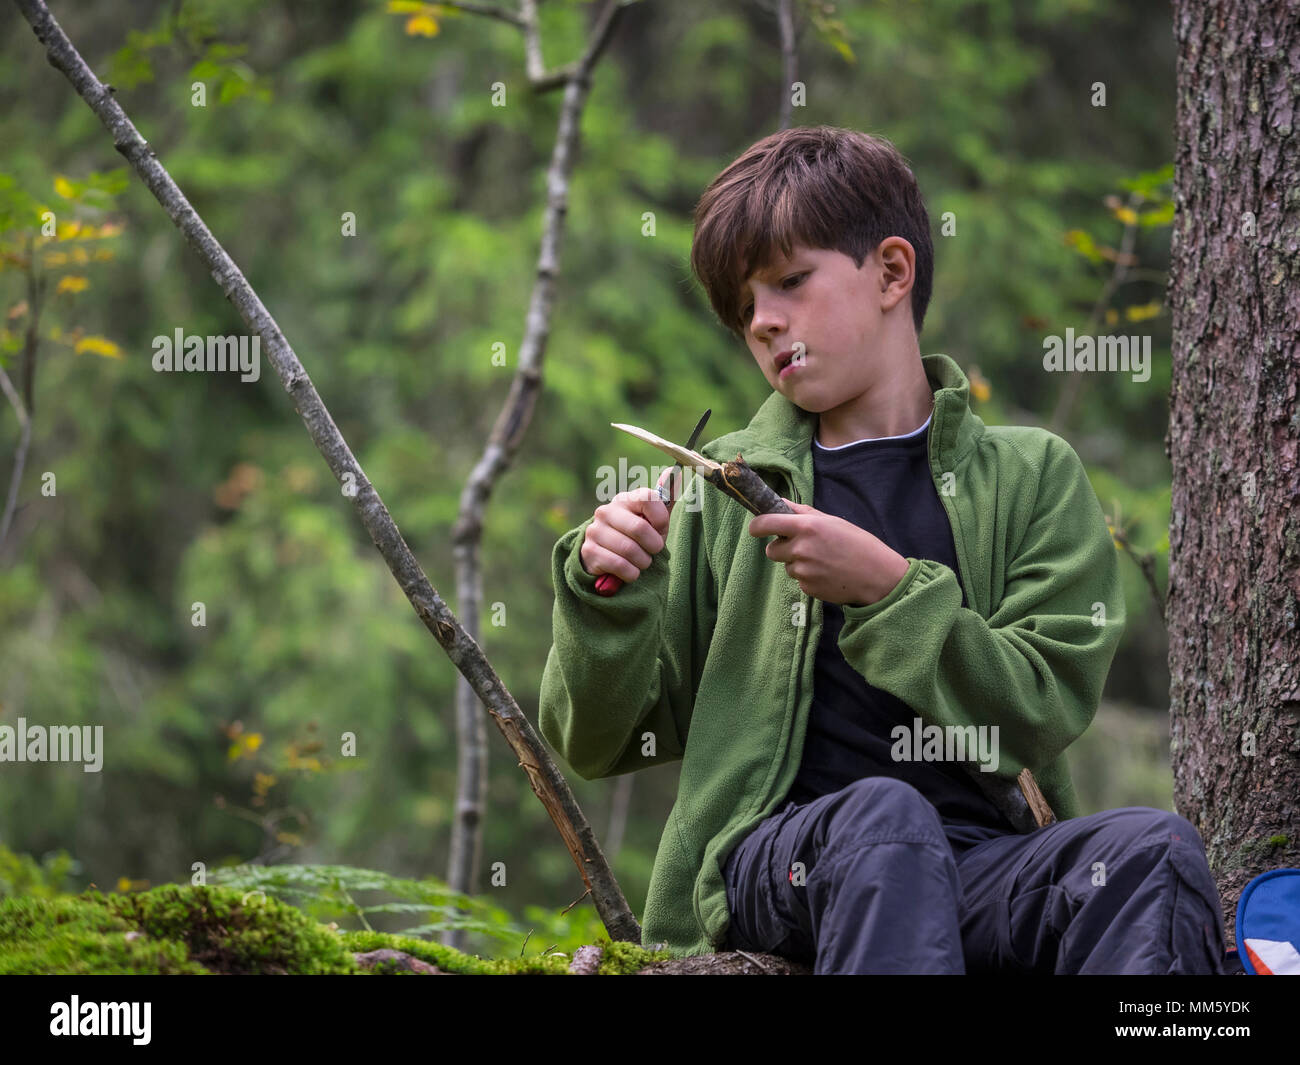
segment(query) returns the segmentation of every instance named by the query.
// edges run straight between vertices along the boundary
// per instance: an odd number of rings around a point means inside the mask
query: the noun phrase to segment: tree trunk
[[[1300,288],[1300,138],[1291,131],[1300,113],[1300,1],[1174,0],[1174,29],[1178,47],[1175,191],[1170,287],[1173,333],[1170,425],[1165,445],[1173,466],[1168,613],[1172,748],[1176,806],[1201,834],[1222,896],[1229,942],[1241,888],[1261,871],[1300,864],[1300,479],[1297,475]]]

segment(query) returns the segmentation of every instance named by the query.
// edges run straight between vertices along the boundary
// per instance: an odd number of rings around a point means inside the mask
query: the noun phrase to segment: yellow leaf
[[[86,336],[77,342],[74,349],[76,354],[81,354],[88,351],[106,357],[121,359],[125,356],[118,345],[104,337],[98,336]]]
[[[66,240],[77,236],[83,230],[83,224],[79,221],[74,221],[63,223],[56,226],[56,239],[61,240]]]
[[[1127,225],[1136,224],[1138,217],[1137,213],[1129,207],[1121,207],[1113,212],[1116,218]]]
[[[76,198],[76,194],[74,186],[64,177],[60,175],[56,177],[54,184],[55,191],[61,197],[65,199],[72,200]]]
[[[972,395],[977,401],[985,402],[991,397],[991,386],[989,382],[980,372],[977,367],[972,366],[968,371],[967,375]]]
[[[126,892],[130,890],[131,886],[131,879],[124,877],[120,877],[117,883],[116,891],[121,892]]]
[[[1156,300],[1143,305],[1135,305],[1125,308],[1125,318],[1130,321],[1142,321],[1159,316],[1163,308],[1162,301]]]
[[[410,14],[417,14],[422,12],[426,5],[420,0],[389,0],[387,7],[387,11],[391,13]]]
[[[408,36],[422,35],[428,37],[433,37],[439,32],[437,22],[431,17],[426,14],[420,14],[411,16],[406,22],[405,31]]]
[[[89,286],[89,282],[85,277],[69,275],[61,278],[56,289],[56,294],[64,292],[78,293],[86,290]]]
[[[44,259],[44,264],[51,267],[65,265],[68,260],[68,255],[64,252],[50,252],[45,254]]]
[[[263,738],[260,733],[251,733],[244,739],[244,743],[250,751],[255,751],[259,749],[262,743]]]

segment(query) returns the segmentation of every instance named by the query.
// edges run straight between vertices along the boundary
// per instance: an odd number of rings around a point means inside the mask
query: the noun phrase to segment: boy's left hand
[[[781,497],[795,514],[760,514],[752,517],[748,528],[751,535],[758,537],[774,535],[788,538],[769,543],[765,550],[768,559],[786,564],[787,573],[796,580],[804,593],[821,600],[836,604],[867,605],[883,598],[895,587],[908,568],[908,560],[866,530],[846,520]]]

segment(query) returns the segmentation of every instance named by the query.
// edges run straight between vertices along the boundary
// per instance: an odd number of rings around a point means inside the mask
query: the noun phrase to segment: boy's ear
[[[881,266],[881,292],[889,294],[883,305],[884,309],[892,309],[902,298],[910,293],[916,278],[915,265],[915,252],[911,244],[903,237],[889,237],[883,240],[878,249]]]

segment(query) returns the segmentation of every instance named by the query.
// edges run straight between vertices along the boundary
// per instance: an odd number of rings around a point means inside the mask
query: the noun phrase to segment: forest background
[[[309,439],[263,353],[261,379],[153,371],[154,336],[245,334],[242,321],[10,6],[0,6],[0,363],[16,382],[31,315],[33,274],[43,279],[30,443],[11,526],[0,545],[0,723],[103,725],[104,769],[7,763],[0,770],[0,891],[89,885],[132,891],[238,863],[349,866],[420,879],[444,874],[456,784],[455,669],[420,624]],[[418,12],[413,4],[106,0],[52,9],[278,321],[433,584],[457,612],[450,537],[462,487],[507,396],[533,284],[561,93],[530,93],[518,31],[494,19]],[[844,125],[889,137],[913,163],[932,218],[937,274],[920,349],[950,354],[971,377],[975,411],[989,424],[1039,424],[1064,435],[1083,459],[1121,550],[1129,622],[1095,723],[1069,753],[1084,814],[1125,804],[1171,808],[1168,646],[1156,592],[1165,588],[1171,470],[1165,452],[1170,364],[1167,308],[1175,50],[1167,4],[1104,0],[887,0],[800,6],[799,75],[807,90],[792,123]],[[705,406],[713,410],[704,440],[743,426],[770,390],[747,351],[718,326],[688,268],[692,206],[711,178],[749,144],[777,128],[784,90],[776,2],[631,4],[598,64],[582,120],[540,401],[522,450],[486,510],[483,648],[531,721],[550,638],[552,544],[597,507],[602,466],[656,462],[609,427],[618,420],[683,439]],[[481,926],[470,949],[518,952],[522,929],[554,942],[590,942],[597,922],[589,902],[560,914],[582,891],[571,859],[505,743],[491,729]],[[677,765],[593,783],[568,775],[633,908],[640,914],[660,832],[676,792]],[[1151,336],[1151,376],[1046,374],[1044,336],[1092,330]],[[581,54],[594,5],[553,0],[540,8],[549,64]],[[410,913],[370,911],[345,890],[330,902],[347,927],[410,928]],[[8,488],[20,435],[13,409],[0,403],[0,502]],[[34,208],[58,213],[60,233],[43,240]],[[505,884],[490,884],[492,862],[505,862]]]

